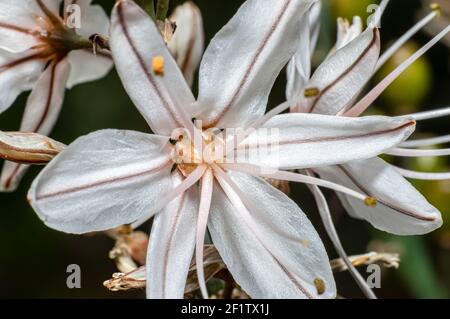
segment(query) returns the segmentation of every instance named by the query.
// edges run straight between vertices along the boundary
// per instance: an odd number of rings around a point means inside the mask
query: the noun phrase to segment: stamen
[[[372,27],[377,27],[380,23],[382,17],[386,8],[389,3],[390,0],[383,0],[380,4],[375,14],[373,21],[371,21],[369,26]]]
[[[371,207],[376,207],[377,205],[377,199],[373,197],[367,197],[366,199],[365,197],[364,203],[366,206]]]
[[[319,95],[320,94],[320,90],[316,87],[311,87],[313,88],[305,88],[304,91],[304,95],[306,98],[315,97]]]
[[[264,236],[264,232],[260,229],[259,225],[255,222],[247,207],[243,203],[235,190],[239,188],[227,174],[218,167],[214,172],[216,177],[216,178],[223,190],[243,221],[250,229],[262,246],[281,263],[286,270],[294,275],[307,284],[308,281],[304,279],[304,274],[299,269],[298,265],[293,264],[290,259],[284,257],[280,252],[280,250],[273,247],[270,241],[266,240],[266,236]],[[313,298],[313,296],[309,295],[307,291],[302,288],[302,292],[309,298]],[[310,283],[311,286],[314,283]]]
[[[438,16],[438,11],[433,11],[426,16],[422,19],[410,29],[401,37],[390,47],[383,54],[379,59],[376,67],[374,73],[378,71],[398,50],[401,47],[409,40],[420,30],[429,23],[436,17]]]
[[[206,167],[200,164],[183,182],[176,187],[168,194],[164,197],[150,210],[140,219],[133,223],[132,226],[133,229],[137,228],[150,218],[156,213],[157,213],[161,210],[168,204],[172,201],[180,196],[187,190],[200,180],[204,173],[206,169]]]
[[[393,82],[412,64],[424,54],[447,34],[450,30],[450,25],[449,25],[429,42],[410,57],[399,66],[392,72],[374,88],[362,99],[360,101],[344,114],[344,116],[355,117],[361,115],[381,94],[389,85]]]
[[[422,139],[407,141],[399,145],[403,148],[410,148],[421,147],[437,145],[441,144],[450,143],[450,135],[443,135],[445,136],[433,137],[435,138]]]
[[[438,109],[435,110],[422,112],[401,116],[400,118],[411,118],[417,121],[433,119],[448,116],[450,116],[450,107],[446,107]]]
[[[204,269],[204,262],[203,258],[204,246],[204,242],[207,226],[208,219],[211,203],[213,188],[213,175],[211,169],[207,169],[202,179],[201,192],[198,220],[197,221],[196,246],[196,252],[195,254],[196,258],[197,276],[201,292],[204,299],[208,299],[208,293],[206,285]]]
[[[436,12],[439,17],[441,14],[441,8],[439,4],[437,3],[431,3],[430,5],[430,9],[431,9]]]
[[[237,140],[237,135],[230,136],[223,145],[238,145],[248,137],[254,130],[259,128],[269,121],[273,117],[283,112],[291,107],[293,101],[286,101],[276,107],[268,112],[263,116],[256,120],[246,128],[245,132],[241,135],[239,135],[240,139],[241,140]],[[225,154],[225,158],[235,149],[231,148],[229,153]]]
[[[350,273],[358,285],[367,297],[371,299],[376,299],[375,295],[369,286],[368,286],[366,281],[356,269],[347,255],[343,247],[333,221],[326,198],[321,191],[317,186],[309,186],[312,192],[317,204],[320,215],[326,231],[333,244],[335,248],[342,260],[349,270]],[[308,176],[312,176],[312,172],[307,171]]]
[[[325,282],[320,278],[315,278],[314,280],[314,284],[317,290],[317,294],[320,295],[322,295],[325,291]]]
[[[450,156],[450,149],[410,149],[398,148],[394,148],[385,152],[386,154],[395,156],[406,157],[427,157],[446,156]]]
[[[410,170],[405,169],[392,165],[390,165],[394,168],[403,176],[407,178],[415,179],[420,180],[427,180],[431,181],[442,180],[450,180],[450,172],[434,173],[421,172]]]
[[[368,196],[354,190],[338,184],[318,178],[297,173],[282,171],[277,170],[273,168],[266,168],[254,165],[248,164],[220,164],[223,168],[246,173],[256,176],[265,177],[276,179],[302,183],[306,184],[319,186],[334,190],[356,198],[360,200],[365,202]],[[266,172],[273,172],[271,173],[264,173]]]
[[[152,68],[154,73],[159,76],[163,76],[165,71],[164,68],[164,58],[161,56],[157,56],[153,58],[152,63]]]

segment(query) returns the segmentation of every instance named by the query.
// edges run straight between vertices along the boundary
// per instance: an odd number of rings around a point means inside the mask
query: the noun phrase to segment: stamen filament
[[[385,78],[354,106],[343,115],[345,116],[352,117],[356,117],[361,115],[381,94],[389,85],[393,82],[412,64],[424,54],[447,34],[450,30],[450,25],[449,25],[443,30],[424,46],[416,52],[399,66]]]
[[[208,219],[211,203],[213,188],[213,175],[211,169],[207,169],[202,178],[201,193],[198,218],[197,222],[196,245],[196,251],[195,255],[196,259],[197,276],[201,292],[204,299],[209,299],[206,284],[204,270],[204,262],[203,258],[204,246],[204,242],[207,226]]]
[[[248,164],[221,164],[222,167],[226,169],[247,173],[252,175],[257,176],[282,180],[302,183],[306,184],[319,186],[334,190],[356,198],[365,202],[369,198],[363,194],[341,185],[315,177],[309,176],[302,174],[284,171],[280,171],[272,168],[266,168],[254,165]],[[264,173],[269,172],[271,173]]]
[[[284,258],[279,249],[276,249],[266,238],[258,225],[252,217],[250,212],[240,198],[236,191],[239,188],[227,174],[218,167],[214,171],[217,180],[230,201],[239,214],[239,216],[250,229],[262,246],[274,257],[278,260],[287,271],[295,275],[295,280],[299,279],[307,284],[308,281],[303,278],[304,274],[300,272],[298,266],[291,262],[288,258]],[[306,291],[302,291],[308,298],[314,298]]]
[[[183,194],[187,190],[191,187],[201,179],[207,167],[203,165],[199,165],[185,180],[164,197],[148,212],[140,219],[133,223],[132,226],[133,229],[137,228],[150,218],[156,213],[157,213],[161,210],[168,204],[175,199]]]
[[[438,16],[438,11],[433,11],[426,16],[422,19],[410,29],[401,37],[390,47],[385,51],[379,59],[376,67],[374,72],[376,72],[396,53],[400,47],[401,47],[410,39],[420,30],[429,23],[436,17]]]
[[[446,172],[436,173],[432,172],[430,173],[426,172],[422,172],[404,169],[393,165],[390,165],[393,167],[403,176],[407,178],[415,179],[420,180],[428,180],[432,181],[439,180],[450,180],[450,172]]]
[[[369,286],[368,286],[366,281],[356,269],[350,260],[343,247],[336,229],[325,197],[321,191],[317,186],[310,185],[309,187],[311,190],[316,201],[321,218],[328,235],[332,242],[337,252],[344,262],[353,278],[366,296],[370,299],[377,299],[377,298]],[[309,176],[313,177],[311,172],[306,172]]]
[[[410,118],[416,120],[414,121],[419,121],[433,119],[448,116],[450,116],[450,107],[443,107],[445,108],[440,108],[435,110],[422,112],[410,114],[409,115],[401,116],[401,118]]]
[[[425,157],[446,156],[450,156],[450,149],[413,149],[397,148],[393,148],[385,152],[386,154],[395,156],[406,157]]]
[[[433,137],[435,138],[421,139],[407,141],[399,145],[403,148],[411,148],[429,146],[437,145],[441,144],[450,143],[450,135],[443,135],[445,136]]]

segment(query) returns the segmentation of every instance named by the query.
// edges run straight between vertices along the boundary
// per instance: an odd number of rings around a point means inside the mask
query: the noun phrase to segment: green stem
[[[137,2],[142,9],[154,20],[156,20],[154,1],[155,0],[137,0]]]
[[[169,8],[169,4],[170,0],[158,0],[157,5],[156,12],[156,16],[157,20],[165,21]]]

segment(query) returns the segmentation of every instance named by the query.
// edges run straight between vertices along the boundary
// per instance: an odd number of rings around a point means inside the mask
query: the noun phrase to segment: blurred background
[[[112,240],[103,235],[75,236],[57,232],[46,227],[27,204],[26,194],[31,182],[40,168],[34,167],[23,181],[18,191],[12,194],[0,194],[0,298],[142,298],[146,295],[141,291],[118,293],[110,292],[101,284],[117,270],[113,261],[108,258],[108,253],[114,244]],[[374,289],[379,298],[450,298],[450,181],[414,183],[433,205],[437,206],[444,216],[444,227],[427,236],[399,237],[377,231],[367,223],[349,218],[332,192],[328,193],[337,228],[348,254],[360,254],[371,250],[399,252],[401,257],[400,269],[384,269],[380,289]],[[67,92],[61,117],[51,137],[64,143],[68,144],[80,136],[96,130],[107,128],[129,129],[143,131],[149,130],[144,121],[128,98],[114,70],[105,78],[96,82],[80,85]],[[418,61],[377,100],[371,112],[381,114],[398,115],[450,105],[450,42],[448,38],[433,48],[426,56]],[[366,8],[376,0],[323,0],[322,25],[320,40],[314,59],[315,66],[322,60],[333,45],[336,37],[336,16],[342,16],[350,19],[354,14],[362,16],[364,22],[370,14]],[[383,48],[399,37],[420,18],[429,12],[427,1],[414,0],[406,1],[392,0],[383,18],[381,29]],[[232,17],[244,0],[213,1],[209,0],[195,0],[203,13],[207,43],[218,30]],[[336,254],[324,231],[312,198],[306,188],[300,185],[292,185],[292,196],[313,222],[327,246],[330,258],[335,258]],[[373,85],[419,47],[426,43],[440,27],[436,24],[429,28],[430,33],[421,32],[399,52],[374,78]],[[427,158],[418,160],[412,159],[405,160],[389,159],[404,167],[425,171],[449,171],[450,164],[447,158]],[[28,93],[21,96],[9,110],[0,116],[0,129],[5,131],[18,129]],[[450,134],[450,118],[419,123],[417,137]],[[336,276],[339,295],[350,298],[363,298],[362,294],[348,273],[341,273]],[[66,267],[70,264],[80,264],[82,278],[81,289],[68,289],[66,285]],[[285,74],[282,73],[274,88],[268,107],[272,107],[284,101]],[[450,5],[449,0],[442,0],[442,5],[447,7],[440,20],[441,28],[449,21]],[[113,4],[111,0],[93,1],[102,5],[110,13]],[[171,0],[171,9],[184,1]],[[148,231],[148,225],[141,230]]]

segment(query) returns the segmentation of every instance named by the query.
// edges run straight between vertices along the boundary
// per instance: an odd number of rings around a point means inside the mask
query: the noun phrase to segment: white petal
[[[335,50],[338,50],[342,48],[347,45],[361,34],[363,26],[361,18],[357,16],[355,16],[351,25],[348,20],[340,18],[337,21],[337,41],[335,46]]]
[[[21,92],[31,89],[38,78],[45,65],[45,61],[39,59],[36,51],[32,50],[21,53],[11,53],[0,49],[0,113],[8,109]]]
[[[194,251],[199,198],[197,187],[191,187],[189,190],[166,206],[166,208],[156,215],[154,219],[150,236],[146,267],[147,271],[147,297],[151,299],[183,299],[188,274]],[[182,179],[179,173],[174,172],[173,176],[174,188],[181,183]]]
[[[399,235],[415,235],[428,233],[442,226],[442,219],[438,210],[428,203],[426,199],[404,178],[392,167],[379,158],[372,159],[357,161],[344,165],[315,169],[322,177],[339,183],[356,190],[364,192],[369,196],[375,197],[378,202],[377,206],[372,208],[367,207],[361,202],[340,194],[342,201],[351,215],[358,218],[368,220],[375,228]]]
[[[307,168],[344,163],[349,161],[373,157],[394,146],[408,138],[415,128],[415,122],[410,120],[377,116],[354,118],[350,118],[311,114],[292,113],[275,116],[264,125],[263,129],[257,130],[238,146],[238,161],[274,168],[287,169]],[[243,155],[247,155],[246,159]]]
[[[21,131],[33,132],[37,132],[44,135],[48,135],[52,130],[60,112],[64,99],[66,83],[71,69],[69,62],[65,58],[59,62],[52,62],[40,76],[28,99],[21,125]]]
[[[299,37],[300,41],[296,53],[288,64],[287,71],[287,82],[286,95],[288,100],[296,100],[300,95],[311,75],[311,61],[318,39],[320,28],[320,21],[321,1],[316,1],[307,14],[310,19],[302,19],[299,31]]]
[[[326,252],[318,235],[304,213],[285,195],[268,184],[264,180],[240,173],[229,173],[233,180],[244,192],[251,195],[251,199],[257,206],[257,210],[249,210],[255,222],[264,233],[265,240],[270,242],[277,252],[297,266],[298,271],[302,273],[303,281],[288,271],[284,266],[261,242],[252,230],[243,220],[239,213],[223,192],[217,183],[213,196],[213,200],[210,217],[209,228],[213,241],[228,268],[239,285],[253,298],[334,298],[336,293],[334,281]],[[322,279],[325,285],[325,292],[319,296],[314,283],[315,279]]]
[[[302,19],[300,30],[300,41],[296,53],[290,61],[287,67],[287,73],[286,96],[288,101],[297,100],[309,79],[311,74],[311,58],[310,54],[311,48],[310,49],[311,43],[309,39],[310,35],[309,22],[307,19]]]
[[[59,116],[63,101],[65,90],[65,86],[70,70],[70,64],[64,59],[58,63],[52,62],[42,74],[39,78],[28,99],[24,114],[22,120],[20,131],[25,132],[35,132],[44,135],[49,135],[55,124]],[[4,191],[12,191],[16,190],[28,166],[9,162],[5,162],[1,175],[1,183],[0,188]]]
[[[247,0],[226,26],[214,37],[206,51],[200,67],[199,118],[203,119],[206,126],[227,127],[242,127],[264,114],[269,94],[275,80],[279,73],[296,51],[298,44],[298,32],[301,20],[305,17],[305,13],[311,4],[309,1],[291,0],[270,1],[262,0]]]
[[[40,17],[46,17],[35,0],[24,0],[20,1],[14,0],[3,0],[0,4],[0,48],[12,52],[21,52],[30,48],[40,43],[38,35],[39,32],[44,31],[39,21]],[[60,0],[43,0],[43,2],[52,12],[56,13],[60,3]]]
[[[156,25],[142,9],[131,1],[121,1],[116,4],[112,15],[111,38],[111,47],[116,67],[126,90],[153,130],[159,134],[170,135],[175,128],[184,127],[183,111],[189,113],[189,105],[194,102],[194,98],[181,72],[166,46]],[[156,75],[152,69],[152,62],[155,57],[163,57],[165,71],[163,75]]]
[[[80,7],[81,21],[80,20],[81,28],[75,30],[77,33],[86,37],[90,36],[97,33],[105,36],[109,36],[109,30],[110,24],[108,16],[100,5],[91,5],[92,0],[65,0],[64,9],[65,7],[65,17],[72,12],[66,12],[70,9],[69,5],[75,4]]]
[[[114,63],[111,57],[103,54],[99,52],[95,55],[89,51],[78,50],[76,51],[72,51],[68,54],[67,58],[70,63],[72,67],[67,84],[67,88],[71,88],[76,85],[82,83],[96,80],[102,78],[107,75],[112,68]]]
[[[313,75],[305,90],[311,88],[318,89],[318,95],[306,98],[303,92],[300,103],[300,108],[303,112],[335,115],[343,109],[365,85],[372,75],[378,59],[380,50],[380,41],[378,29],[371,29],[369,28],[346,46],[339,50],[327,58],[318,68]]]
[[[199,8],[192,1],[187,1],[182,5],[178,6],[170,17],[170,21],[175,22],[176,24],[176,30],[171,41],[168,44],[169,49],[181,69],[188,84],[192,86],[195,72],[199,65],[204,49],[204,40],[203,19]]]
[[[61,231],[72,233],[82,233],[109,229],[136,221],[153,207],[161,197],[170,191],[171,185],[170,171],[172,163],[168,146],[168,138],[130,131],[104,130],[87,135],[78,139],[46,166],[33,183],[28,195],[31,204],[39,216],[48,226]]]

